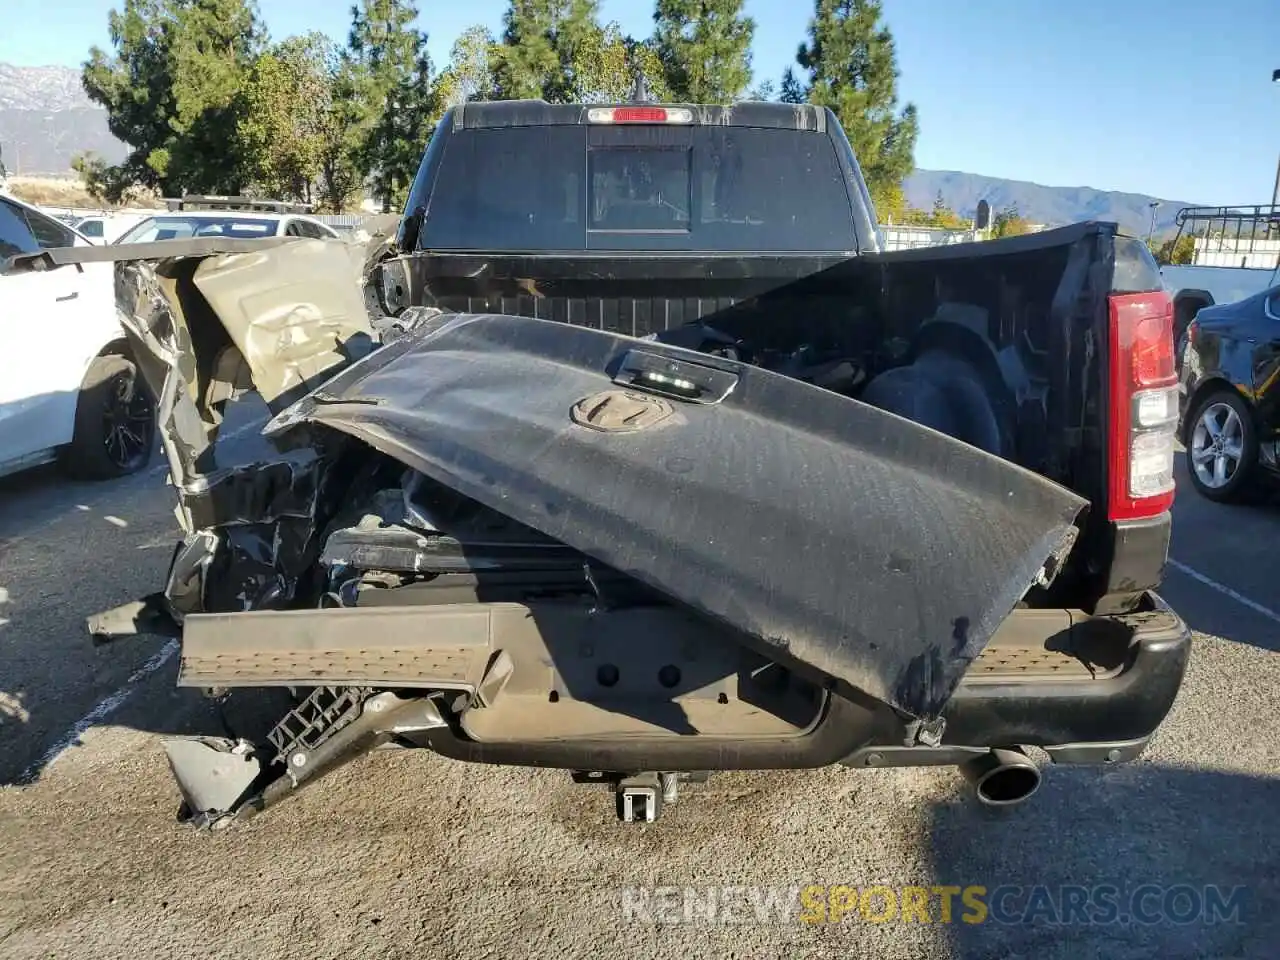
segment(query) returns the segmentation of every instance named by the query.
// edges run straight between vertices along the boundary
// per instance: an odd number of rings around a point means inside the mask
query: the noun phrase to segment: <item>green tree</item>
[[[356,108],[351,119],[363,144],[360,152],[364,167],[372,175],[375,193],[386,212],[403,199],[417,167],[431,122],[440,113],[425,34],[411,27],[419,14],[414,0],[363,0],[361,7],[352,7],[352,25],[348,41]]]
[[[947,205],[940,190],[935,197],[930,209],[926,210],[904,204],[899,207],[890,206],[889,213],[894,223],[899,224],[949,230],[972,230],[972,223],[968,218],[962,217]],[[891,203],[901,195],[901,189],[890,190]],[[886,210],[878,210],[882,219],[887,221]]]
[[[599,24],[597,0],[513,0],[506,14],[502,42],[487,51],[493,75],[492,96],[499,99],[540,98],[552,103],[625,101],[632,89],[636,69],[644,73],[651,94],[659,100],[669,98],[664,72],[654,45],[625,36],[617,23]]]
[[[292,37],[261,54],[255,62],[241,96],[243,104],[237,131],[246,177],[271,196],[312,202],[321,180],[328,116],[333,107],[332,44],[323,34],[312,33],[302,37]]]
[[[788,66],[784,72],[781,84],[779,98],[782,103],[803,103],[807,101],[807,90],[793,68]]]
[[[891,221],[896,224],[925,227],[933,226],[933,212],[907,205],[894,211],[878,210],[881,220],[885,222]]]
[[[402,207],[419,166],[426,146],[445,108],[439,97],[440,91],[434,76],[432,63],[426,51],[426,34],[420,34],[422,46],[416,59],[413,73],[407,81],[401,85],[399,95],[399,122],[396,128],[398,138],[390,155],[389,170],[391,174],[393,204],[398,208]],[[384,202],[384,210],[389,209]]]
[[[877,206],[893,204],[894,192],[914,167],[914,149],[918,134],[917,110],[910,103],[898,111],[896,51],[891,33],[881,22],[880,0],[815,0],[815,10],[808,27],[808,41],[798,50],[797,61],[808,80],[790,75],[797,94],[802,88],[806,101],[831,108],[845,128]]]
[[[574,102],[579,86],[576,74],[589,47],[600,43],[601,26],[598,21],[598,0],[512,0],[505,15],[502,43],[496,50],[495,76],[497,96],[502,99],[543,98],[551,102]]]
[[[1030,222],[1020,216],[1016,205],[1011,205],[993,214],[991,224],[991,234],[993,238],[1007,237],[1021,235],[1030,232]]]
[[[1161,265],[1183,265],[1192,263],[1194,259],[1194,249],[1195,237],[1185,232],[1175,238],[1168,238],[1163,240],[1155,239],[1147,242],[1157,262]]]
[[[326,58],[327,74],[331,92],[328,108],[323,114],[320,135],[320,174],[318,193],[321,206],[335,213],[342,212],[361,190],[365,178],[364,157],[365,137],[360,125],[366,111],[359,98],[364,88],[358,71],[350,57],[334,45]]]
[[[92,151],[87,151],[73,156],[71,163],[72,170],[80,175],[86,191],[93,200],[101,201],[107,200],[109,167],[105,160]],[[3,168],[0,166],[0,177],[3,177]]]
[[[873,198],[876,208],[876,213],[880,222],[913,223],[926,224],[928,217],[927,212],[916,210],[907,202],[902,183],[888,185],[879,191],[879,195]]]
[[[931,210],[928,216],[928,225],[937,228],[952,230],[964,230],[971,229],[972,225],[968,219],[960,216],[946,204],[940,189],[936,196]]]
[[[655,14],[655,45],[662,63],[668,88],[676,99],[696,103],[731,103],[741,99],[751,80],[751,60],[750,49],[755,27],[754,21],[742,14],[743,0],[657,0]]]
[[[494,73],[496,40],[488,29],[482,26],[473,26],[462,32],[451,48],[449,64],[437,80],[441,106],[446,109],[468,101],[481,101],[493,99],[496,88]]]
[[[575,51],[572,67],[573,86],[568,96],[572,102],[599,103],[627,101],[632,93],[637,69],[643,74],[651,97],[658,102],[671,100],[672,94],[667,86],[662,63],[654,46],[623,34],[618,24],[611,23],[589,33]]]
[[[95,46],[83,67],[82,84],[89,97],[107,109],[110,132],[132,148],[123,163],[99,170],[99,185],[108,198],[116,201],[134,184],[157,188],[163,193],[239,191],[242,169],[235,138],[240,106],[239,93],[265,37],[259,25],[253,0],[125,0],[123,11],[111,10],[108,21],[112,55]]]

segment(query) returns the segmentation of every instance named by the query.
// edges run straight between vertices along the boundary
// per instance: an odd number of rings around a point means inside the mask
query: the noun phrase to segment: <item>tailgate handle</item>
[[[642,350],[630,350],[623,356],[612,381],[618,385],[686,401],[707,404],[718,403],[730,394],[738,382],[739,376],[736,372]]]

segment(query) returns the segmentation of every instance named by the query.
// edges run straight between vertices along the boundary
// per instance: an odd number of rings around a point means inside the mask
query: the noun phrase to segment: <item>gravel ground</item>
[[[167,565],[175,528],[158,458],[150,474],[106,485],[74,485],[47,471],[0,483],[0,785],[0,955],[7,957],[310,957],[507,956],[784,957],[1273,957],[1278,935],[1280,721],[1273,706],[1280,681],[1280,624],[1272,568],[1280,510],[1232,510],[1180,493],[1166,596],[1199,631],[1191,673],[1173,712],[1141,762],[1110,769],[1050,769],[1033,801],[1000,814],[976,806],[951,770],[724,774],[687,790],[657,825],[618,825],[608,792],[572,785],[565,773],[467,766],[421,753],[382,753],[363,758],[267,814],[223,834],[199,834],[174,822],[178,799],[156,739],[160,733],[216,731],[210,707],[193,692],[176,690],[172,648],[150,638],[94,649],[83,633],[83,617],[156,588]],[[808,924],[749,901],[810,884],[1021,887],[1109,884],[1128,892],[1144,884],[1247,887],[1240,921],[1084,924],[965,922],[942,923],[868,922],[855,910],[840,923]],[[711,890],[736,908],[712,921],[652,892],[624,897],[623,888],[690,887],[704,910]]]

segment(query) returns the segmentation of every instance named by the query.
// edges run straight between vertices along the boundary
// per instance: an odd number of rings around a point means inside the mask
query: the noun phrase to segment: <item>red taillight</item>
[[[1110,296],[1110,366],[1108,412],[1108,514],[1112,521],[1138,519],[1157,515],[1171,508],[1174,497],[1173,461],[1178,413],[1178,397],[1172,329],[1173,313],[1170,296],[1163,291]]]
[[[1140,316],[1134,322],[1132,337],[1132,373],[1134,384],[1141,387],[1163,385],[1171,381],[1176,382],[1171,312]]]

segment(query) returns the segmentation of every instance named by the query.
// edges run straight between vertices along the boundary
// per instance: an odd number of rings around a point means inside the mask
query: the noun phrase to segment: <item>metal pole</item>
[[[1147,239],[1148,246],[1149,246],[1153,235],[1154,225],[1157,209],[1159,205],[1157,202],[1152,202],[1148,204],[1151,211],[1151,215]]]
[[[1273,189],[1271,216],[1268,219],[1268,226],[1267,235],[1270,239],[1272,226],[1277,204],[1280,204],[1280,157],[1278,157],[1275,183]],[[1272,76],[1273,83],[1280,84],[1280,69],[1274,69]]]

